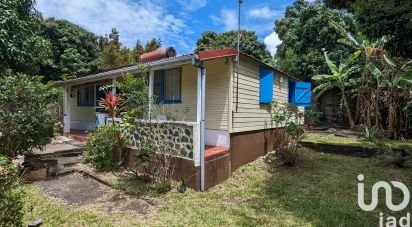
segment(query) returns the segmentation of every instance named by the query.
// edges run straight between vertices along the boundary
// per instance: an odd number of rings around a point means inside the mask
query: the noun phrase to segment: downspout
[[[200,191],[205,192],[205,141],[204,137],[205,133],[205,100],[206,78],[206,70],[203,65],[203,63],[199,59],[197,55],[195,58],[193,58],[192,64],[198,68],[198,79],[197,77],[198,85],[198,93],[197,91],[198,96],[197,103],[199,112],[197,114],[197,118],[200,124],[199,131],[199,136],[200,166]]]

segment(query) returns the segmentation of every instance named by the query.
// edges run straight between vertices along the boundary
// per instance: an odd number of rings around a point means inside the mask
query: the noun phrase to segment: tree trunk
[[[350,129],[353,129],[355,126],[355,124],[349,107],[346,97],[344,93],[344,91],[342,91],[342,97],[343,103],[345,107],[347,113],[350,126]]]

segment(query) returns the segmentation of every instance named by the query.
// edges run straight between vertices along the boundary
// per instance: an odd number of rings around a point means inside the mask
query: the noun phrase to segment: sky
[[[222,32],[237,29],[237,0],[63,0],[37,0],[36,8],[42,13],[44,18],[53,17],[60,19],[65,19],[77,24],[98,35],[109,34],[114,26],[120,32],[120,42],[129,47],[133,47],[139,38],[144,43],[152,38],[160,38],[164,47],[174,46],[178,54],[192,53],[196,46],[196,40],[200,37],[202,32],[209,30],[217,32]],[[276,46],[281,42],[273,29],[275,19],[283,17],[286,7],[292,4],[294,0],[244,0],[241,9],[241,28],[256,31],[259,40],[265,43],[268,49],[273,55],[276,51]]]

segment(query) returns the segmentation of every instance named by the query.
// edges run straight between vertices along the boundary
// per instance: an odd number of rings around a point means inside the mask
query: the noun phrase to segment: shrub
[[[272,119],[276,126],[275,137],[277,138],[277,142],[274,146],[274,151],[267,154],[266,157],[266,161],[269,163],[275,163],[276,166],[280,165],[284,165],[291,166],[295,165],[297,160],[299,156],[298,149],[302,140],[303,140],[307,133],[305,132],[304,128],[301,123],[303,115],[299,113],[298,108],[295,106],[288,104],[280,104],[277,102],[272,103],[273,113]]]
[[[85,162],[90,164],[97,169],[102,170],[112,170],[118,168],[122,161],[123,154],[126,149],[127,140],[123,133],[118,126],[112,125],[100,128],[99,128],[94,132],[90,134],[86,142],[86,147]]]
[[[16,167],[9,161],[4,157],[0,156],[0,213],[0,226],[22,226],[23,212],[23,198],[24,194],[20,187],[20,183],[18,175],[18,171]]]
[[[53,135],[53,129],[55,121],[55,115],[49,111],[49,106],[53,98],[53,90],[48,86],[41,83],[39,77],[30,77],[26,75],[18,73],[14,74],[10,72],[5,72],[0,77],[0,153],[11,158],[20,154],[24,154],[30,152],[35,148],[41,148],[48,143]]]

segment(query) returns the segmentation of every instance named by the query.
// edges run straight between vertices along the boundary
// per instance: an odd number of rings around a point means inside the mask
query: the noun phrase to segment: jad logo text
[[[405,184],[398,181],[391,181],[390,183],[383,181],[376,182],[372,187],[371,200],[370,204],[365,204],[365,186],[363,182],[364,178],[365,178],[363,174],[358,174],[358,204],[361,209],[365,211],[373,211],[377,207],[378,203],[378,194],[379,190],[385,190],[385,202],[387,207],[392,211],[397,212],[401,211],[407,207],[409,203],[410,198],[410,194],[408,189]],[[410,227],[410,212],[407,212],[405,216],[399,218],[399,220],[393,216],[389,216],[385,218],[383,213],[381,211],[379,219],[379,226],[382,227],[394,227],[398,226],[403,227]],[[403,200],[398,204],[394,204],[392,198],[392,191],[394,187],[402,191],[403,195]]]

